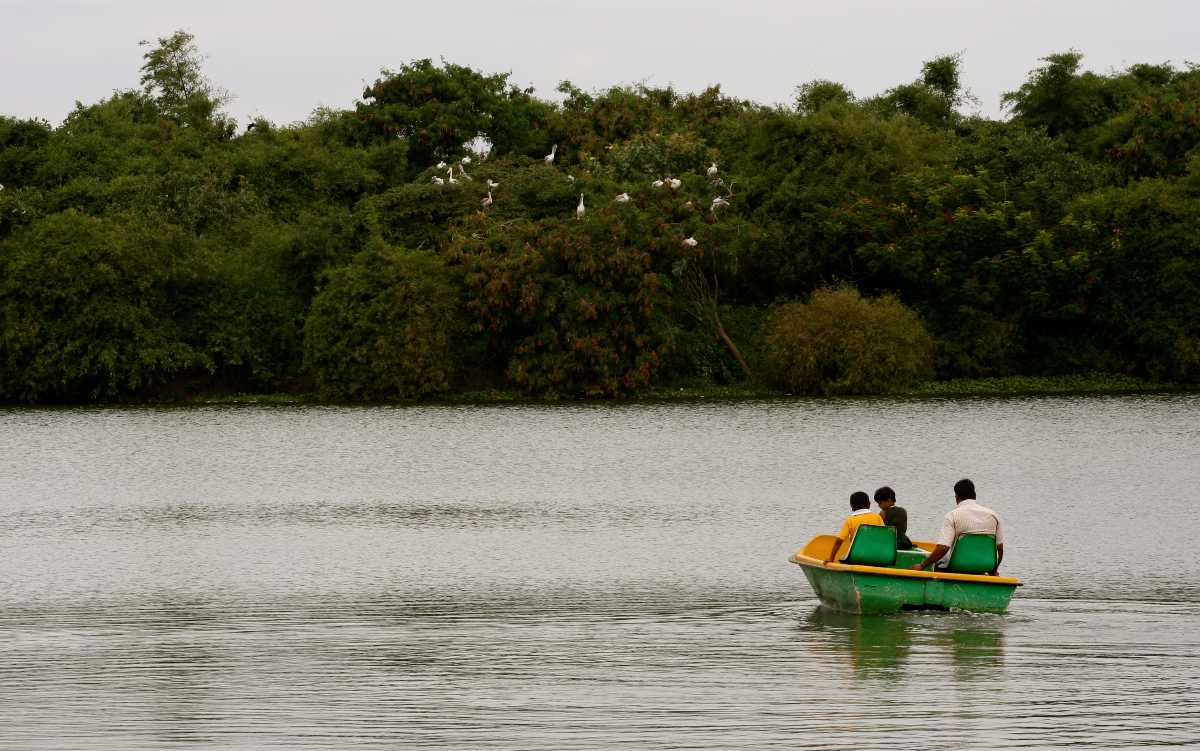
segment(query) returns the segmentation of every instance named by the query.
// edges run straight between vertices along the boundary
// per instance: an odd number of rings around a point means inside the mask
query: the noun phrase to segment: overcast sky
[[[790,102],[796,85],[818,77],[840,81],[863,97],[916,78],[922,62],[944,53],[963,52],[965,84],[979,97],[983,114],[998,115],[1000,93],[1017,87],[1044,54],[1075,48],[1084,52],[1086,68],[1103,72],[1140,62],[1200,60],[1200,0],[720,0],[491,0],[349,0],[314,2],[299,0],[123,0],[0,0],[0,114],[60,122],[77,100],[92,104],[117,89],[136,88],[143,51],[137,41],[165,36],[180,27],[193,33],[206,58],[206,76],[236,97],[226,109],[243,123],[258,115],[281,124],[305,119],[316,106],[349,108],[381,69],[423,57],[442,58],[489,72],[512,72],[511,81],[552,98],[558,81],[568,79],[586,90],[637,81],[691,92],[719,82],[726,93],[766,103]]]

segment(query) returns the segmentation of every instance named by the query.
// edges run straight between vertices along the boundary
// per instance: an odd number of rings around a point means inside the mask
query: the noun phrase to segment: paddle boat
[[[842,611],[861,614],[882,614],[915,609],[953,609],[999,613],[1005,611],[1020,581],[1016,578],[989,575],[996,566],[996,546],[994,535],[965,535],[956,540],[946,572],[913,570],[909,567],[922,561],[935,543],[914,540],[917,550],[897,550],[895,529],[891,527],[859,526],[847,546],[839,536],[818,534],[790,560],[801,567],[823,605]]]

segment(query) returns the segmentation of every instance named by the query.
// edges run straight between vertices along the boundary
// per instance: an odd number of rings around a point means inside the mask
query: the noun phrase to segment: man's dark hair
[[[884,486],[877,489],[874,493],[874,501],[878,502],[884,500],[896,501],[896,496],[894,490],[888,486]]]
[[[964,499],[976,499],[976,491],[973,482],[969,479],[964,478],[954,484],[953,490],[957,498]]]
[[[869,509],[870,505],[870,498],[864,491],[855,491],[850,497],[850,505],[853,510]]]

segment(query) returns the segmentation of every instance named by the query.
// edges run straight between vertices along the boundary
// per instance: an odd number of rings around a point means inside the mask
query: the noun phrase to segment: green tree
[[[170,36],[157,38],[157,45],[145,40],[139,43],[150,48],[143,56],[144,62],[140,81],[146,95],[154,99],[164,116],[178,123],[195,126],[211,123],[218,114],[218,110],[228,99],[228,95],[214,88],[202,73],[203,59],[191,33],[178,29]]]
[[[649,387],[673,350],[671,268],[687,252],[683,232],[630,205],[597,206],[582,219],[549,219],[537,222],[515,221],[498,225],[482,215],[467,218],[448,249],[450,259],[462,267],[467,290],[467,310],[476,331],[489,339],[493,357],[504,363],[509,382],[531,393],[565,396],[610,397]]]
[[[798,112],[805,115],[813,114],[829,104],[852,104],[855,100],[854,94],[841,83],[821,79],[817,79],[804,83],[796,89],[795,105]]]
[[[377,242],[355,257],[350,265],[329,270],[305,323],[305,357],[325,398],[355,401],[371,401],[428,396],[449,390],[458,374],[464,347],[459,284],[438,255],[400,250]]]
[[[71,210],[50,216],[0,243],[0,399],[37,402],[112,400],[134,397],[188,369],[202,365],[202,355],[187,343],[177,321],[176,304],[188,282],[187,241],[176,229],[129,215],[118,220],[92,218]]]
[[[485,74],[468,67],[447,63],[437,67],[428,58],[407,63],[397,71],[383,70],[380,78],[364,90],[363,99],[357,105],[357,113],[368,133],[375,140],[404,139],[411,164],[419,171],[440,160],[454,161],[465,153],[467,143],[480,138],[488,140],[495,154],[523,153],[536,138],[536,134],[552,110],[548,106],[533,99],[529,93],[507,85],[508,74]]]

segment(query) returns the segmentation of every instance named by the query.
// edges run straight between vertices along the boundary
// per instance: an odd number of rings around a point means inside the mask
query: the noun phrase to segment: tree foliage
[[[1012,118],[1000,121],[962,113],[970,101],[960,55],[941,55],[877,97],[857,98],[842,84],[820,79],[798,86],[793,107],[766,106],[728,96],[716,85],[694,94],[640,83],[586,91],[565,80],[551,99],[514,84],[510,75],[419,59],[383,73],[348,107],[318,109],[307,122],[281,126],[260,118],[239,129],[220,111],[226,96],[204,77],[202,56],[192,35],[182,30],[146,45],[140,87],[76,106],[62,123],[0,118],[0,401],[77,401],[158,398],[207,390],[318,390],[330,399],[414,398],[462,388],[503,389],[565,397],[619,397],[668,383],[764,378],[788,388],[830,393],[893,389],[933,367],[938,377],[1061,374],[1100,370],[1185,382],[1200,378],[1200,267],[1200,70],[1155,62],[1097,74],[1076,50],[1049,55],[1003,98]],[[887,360],[902,350],[913,362]]]
[[[797,393],[814,394],[877,394],[901,390],[932,372],[933,340],[925,330],[918,315],[890,295],[875,299],[865,299],[854,288],[843,287],[815,291],[809,302],[783,304],[773,311],[764,328],[764,349],[768,376],[774,384]]]
[[[346,266],[328,270],[323,287],[314,300],[305,328],[305,355],[323,397],[340,400],[381,400],[427,396],[448,390],[457,373],[463,332],[456,281],[439,256],[396,249],[376,242]]]

